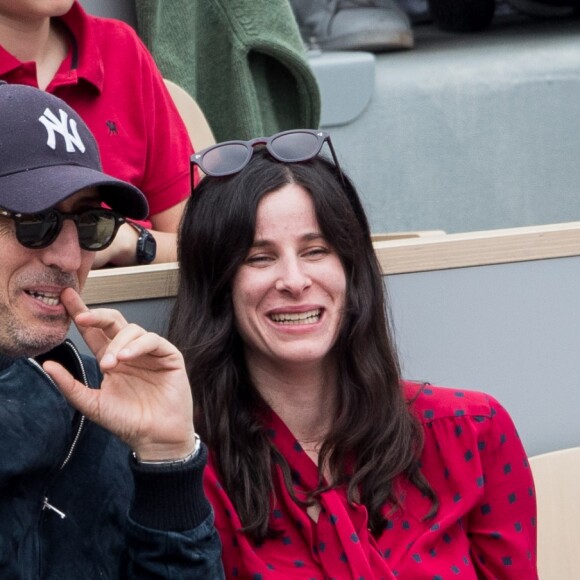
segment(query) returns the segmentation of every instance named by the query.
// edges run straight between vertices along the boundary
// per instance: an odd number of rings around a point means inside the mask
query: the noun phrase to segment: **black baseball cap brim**
[[[54,206],[83,189],[90,187],[96,187],[101,198],[112,209],[129,218],[144,219],[148,214],[148,203],[142,192],[133,185],[91,168],[75,165],[55,165],[44,167],[40,167],[2,176],[0,187],[2,191],[1,198],[1,205],[4,209],[17,213],[36,213]]]

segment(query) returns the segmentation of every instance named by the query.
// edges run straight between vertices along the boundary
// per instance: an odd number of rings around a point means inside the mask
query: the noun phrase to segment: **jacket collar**
[[[0,353],[0,371],[2,371],[10,367],[17,359],[4,354]]]
[[[80,374],[81,367],[79,363],[79,359],[77,355],[77,351],[72,342],[68,339],[46,353],[33,357],[40,365],[47,360],[55,360],[64,366],[78,378]],[[13,357],[0,352],[0,372],[8,368],[18,360],[23,360],[27,357]]]

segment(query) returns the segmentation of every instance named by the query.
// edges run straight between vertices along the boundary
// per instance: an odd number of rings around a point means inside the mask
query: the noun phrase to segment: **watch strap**
[[[136,259],[138,264],[142,265],[151,263],[155,259],[156,253],[156,241],[153,235],[144,227],[132,221],[128,220],[126,222],[137,231],[139,235],[136,246]]]

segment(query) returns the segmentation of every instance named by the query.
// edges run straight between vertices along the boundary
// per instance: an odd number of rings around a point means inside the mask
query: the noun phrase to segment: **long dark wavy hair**
[[[397,476],[405,476],[433,502],[428,518],[438,510],[436,496],[419,470],[418,458],[423,444],[422,430],[405,401],[400,384],[399,365],[389,327],[381,272],[371,243],[369,226],[357,193],[349,179],[341,174],[334,164],[321,157],[300,163],[279,163],[264,150],[256,150],[249,164],[241,172],[228,177],[203,179],[190,198],[182,220],[179,239],[180,282],[170,323],[169,338],[183,352],[193,393],[196,429],[212,452],[221,481],[238,512],[247,535],[259,543],[276,532],[269,525],[273,493],[273,464],[281,465],[289,492],[293,495],[289,466],[270,441],[260,419],[266,405],[254,386],[245,362],[243,343],[236,329],[232,301],[232,281],[253,243],[258,204],[265,195],[293,182],[310,192],[321,231],[341,259],[347,279],[346,306],[337,343],[337,412],[319,453],[319,466],[329,466],[331,486],[346,485],[349,499],[366,505],[371,532],[379,536],[387,522],[381,510],[386,502],[399,503],[392,485]],[[324,489],[322,475],[317,489],[311,495],[312,500]]]

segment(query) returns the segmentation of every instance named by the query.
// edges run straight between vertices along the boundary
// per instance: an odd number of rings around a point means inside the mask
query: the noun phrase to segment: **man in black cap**
[[[0,358],[0,569],[2,578],[222,578],[219,540],[214,528],[212,510],[203,492],[202,474],[208,452],[193,430],[191,394],[181,354],[163,338],[126,322],[119,312],[108,309],[88,310],[79,296],[96,252],[110,244],[125,217],[143,218],[148,206],[139,189],[102,173],[96,142],[81,118],[60,99],[29,86],[0,84]],[[81,356],[66,336],[72,318],[97,360]],[[112,209],[102,208],[102,200]]]

